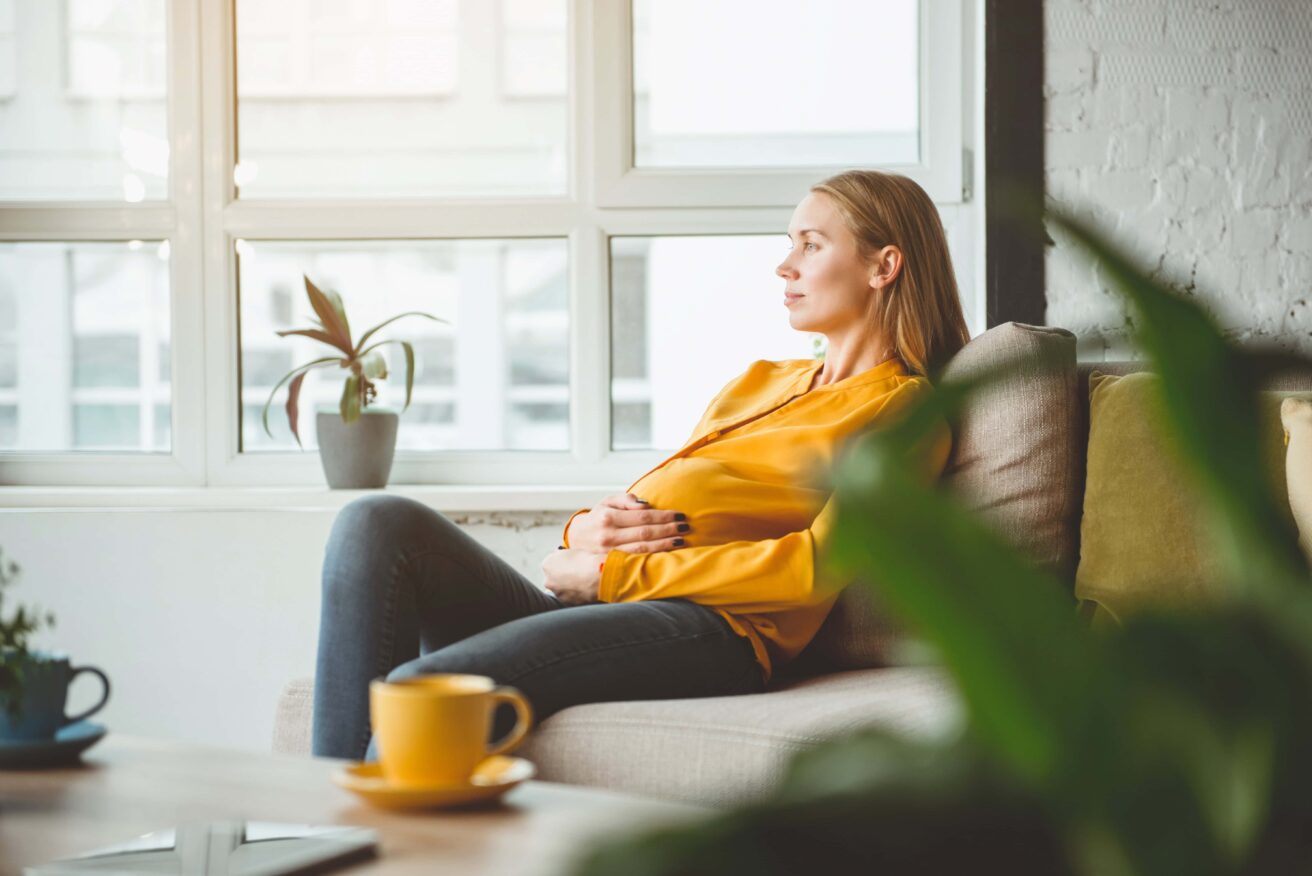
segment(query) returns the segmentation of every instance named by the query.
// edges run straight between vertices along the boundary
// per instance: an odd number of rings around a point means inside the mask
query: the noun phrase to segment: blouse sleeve
[[[807,528],[772,539],[739,541],[650,553],[630,553],[616,549],[608,552],[599,586],[599,601],[618,602],[684,597],[703,605],[729,608],[741,613],[763,612],[802,605],[817,604],[833,596],[848,582],[822,581],[817,558],[825,550],[833,528],[836,511],[832,495]],[[946,422],[940,421],[934,431],[916,451],[913,465],[927,467],[926,474],[935,479],[945,468],[952,437]]]

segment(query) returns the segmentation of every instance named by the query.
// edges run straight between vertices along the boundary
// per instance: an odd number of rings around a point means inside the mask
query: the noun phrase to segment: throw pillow
[[[1087,469],[1079,562],[1074,585],[1083,613],[1096,624],[1121,620],[1134,611],[1157,605],[1185,605],[1207,600],[1221,582],[1221,562],[1210,546],[1200,492],[1179,460],[1171,439],[1165,434],[1158,399],[1158,376],[1148,371],[1118,377],[1091,373]],[[1289,392],[1265,392],[1260,395],[1260,429],[1266,476],[1281,506],[1286,509],[1283,440],[1279,407]]]
[[[1297,397],[1288,397],[1282,400],[1280,412],[1287,445],[1285,470],[1287,491],[1290,508],[1299,533],[1299,543],[1304,554],[1312,564],[1312,399]]]
[[[969,342],[946,366],[942,379],[964,379],[1005,361],[1020,363],[1016,370],[979,392],[952,422],[953,446],[941,483],[988,519],[1002,535],[1069,582],[1074,570],[1079,503],[1075,477],[1081,412],[1076,393],[1075,336],[1064,329],[1009,322],[989,329]],[[827,669],[853,669],[887,665],[897,661],[900,630],[865,588],[848,586],[839,597],[819,631],[798,659],[803,666]]]

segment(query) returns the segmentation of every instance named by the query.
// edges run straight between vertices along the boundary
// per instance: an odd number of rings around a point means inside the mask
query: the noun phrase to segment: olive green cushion
[[[1122,620],[1133,611],[1151,606],[1194,604],[1207,599],[1222,581],[1219,557],[1210,549],[1199,490],[1179,462],[1172,439],[1163,433],[1156,374],[1145,372],[1116,377],[1093,372],[1090,376],[1089,438],[1080,553],[1074,589],[1083,613],[1097,623]],[[1284,391],[1260,393],[1260,429],[1265,470],[1280,507],[1289,515],[1285,478],[1285,447],[1279,407],[1285,397],[1307,394]]]

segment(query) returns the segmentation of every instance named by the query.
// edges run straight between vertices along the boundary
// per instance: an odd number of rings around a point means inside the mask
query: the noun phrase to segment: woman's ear
[[[902,253],[896,246],[890,245],[881,249],[877,255],[870,269],[868,282],[872,288],[877,289],[891,284],[900,273],[902,265]]]

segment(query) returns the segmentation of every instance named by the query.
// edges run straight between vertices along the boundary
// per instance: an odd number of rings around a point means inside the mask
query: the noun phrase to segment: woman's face
[[[776,269],[776,274],[785,280],[785,305],[788,309],[790,325],[795,330],[830,334],[861,323],[868,324],[875,293],[872,284],[879,282],[874,267],[862,261],[858,256],[856,239],[844,224],[830,196],[819,192],[810,192],[795,208],[788,231],[790,249],[785,259]]]

